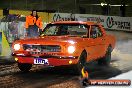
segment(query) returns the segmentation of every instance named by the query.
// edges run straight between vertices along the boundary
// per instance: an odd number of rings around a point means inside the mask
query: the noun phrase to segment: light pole
[[[108,3],[103,3],[102,1],[101,5],[102,9],[102,15],[109,15],[110,11],[110,4]]]
[[[79,4],[80,0],[74,0],[75,9],[75,13],[78,13],[79,8]]]
[[[122,0],[121,2],[120,11],[120,16],[125,17],[126,13],[126,6],[125,1]]]
[[[26,1],[26,11],[27,9],[27,0]]]
[[[42,1],[42,5],[40,6],[42,6],[41,10],[45,9],[44,8],[43,4],[44,4],[43,0],[40,1]]]
[[[75,3],[75,14],[77,10],[77,4],[76,0],[74,1]]]
[[[11,10],[11,4],[12,0],[10,0],[9,7]]]

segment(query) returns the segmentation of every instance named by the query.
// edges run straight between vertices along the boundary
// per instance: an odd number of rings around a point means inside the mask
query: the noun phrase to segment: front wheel
[[[112,48],[109,46],[104,57],[98,60],[98,64],[101,65],[109,65],[111,60],[111,56]]]
[[[78,63],[75,65],[74,66],[74,73],[78,75],[82,74],[81,73],[82,68],[85,67],[86,64],[87,54],[85,51],[83,51],[80,56]]]
[[[22,63],[18,63],[18,65],[19,69],[23,72],[29,72],[30,68],[31,70],[32,64]]]

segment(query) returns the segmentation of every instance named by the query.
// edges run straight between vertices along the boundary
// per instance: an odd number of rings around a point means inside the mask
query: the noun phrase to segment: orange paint
[[[43,56],[47,55],[61,57],[60,59],[59,59],[55,57],[50,58],[49,61],[50,61],[49,65],[55,65],[59,66],[64,65],[70,65],[69,62],[70,59],[73,62],[70,64],[77,64],[80,56],[84,49],[87,53],[87,57],[86,61],[89,62],[89,61],[93,61],[102,57],[106,54],[107,49],[110,44],[113,50],[115,46],[115,41],[116,41],[114,36],[106,34],[105,29],[99,24],[93,22],[89,22],[71,21],[61,21],[59,22],[55,22],[50,24],[83,24],[89,26],[87,35],[84,35],[87,37],[70,37],[69,35],[55,36],[43,36],[36,38],[27,38],[20,40],[14,42],[12,46],[12,49],[14,45],[19,43],[21,45],[20,50],[16,51],[13,49],[13,52],[18,59],[18,62],[27,63],[32,63],[33,65],[33,61],[29,61],[34,59],[32,58],[34,57]],[[32,55],[30,55],[30,52],[23,49],[23,44],[36,45],[41,45],[45,46],[46,45],[52,45],[60,46],[61,48],[60,52],[52,52],[40,53]],[[90,37],[91,35],[92,26],[93,26],[96,25],[98,27],[102,34],[100,37],[94,38]],[[69,53],[68,51],[68,47],[71,46],[75,47],[75,51],[73,53]],[[18,54],[21,53],[25,55],[26,56],[26,60],[25,57],[17,55],[15,54]],[[74,57],[78,57],[79,58],[74,58]],[[71,40],[73,41],[75,42],[71,42]],[[64,58],[65,56],[66,58],[66,59]],[[70,58],[71,57],[73,58]]]

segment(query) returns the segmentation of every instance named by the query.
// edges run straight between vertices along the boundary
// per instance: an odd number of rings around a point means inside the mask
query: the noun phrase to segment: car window
[[[51,24],[47,26],[44,30],[46,30],[41,34],[44,35],[57,35],[55,36],[60,35],[58,36],[62,35],[77,36],[87,36],[88,32],[88,26],[87,25],[79,24]]]
[[[55,31],[57,31],[53,29],[57,29],[55,28],[57,27],[53,26],[48,28],[50,29],[45,31],[45,32],[50,35],[54,34]]]
[[[103,35],[100,28],[98,27],[100,26],[94,25],[91,26],[90,36],[91,38],[95,38],[103,36]]]
[[[77,26],[69,26],[68,31],[70,35],[79,35],[77,36],[82,35],[86,35],[88,31],[88,29],[83,25],[79,25]]]

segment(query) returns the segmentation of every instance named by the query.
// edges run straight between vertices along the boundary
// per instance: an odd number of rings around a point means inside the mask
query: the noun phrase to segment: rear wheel
[[[101,65],[110,65],[111,57],[112,48],[109,46],[104,57],[98,60],[98,64]]]
[[[29,72],[30,68],[31,70],[32,64],[22,63],[18,63],[18,65],[19,69],[23,72]]]
[[[83,51],[80,56],[79,61],[74,67],[74,73],[78,75],[82,74],[81,73],[82,68],[86,65],[87,54],[86,51]]]

